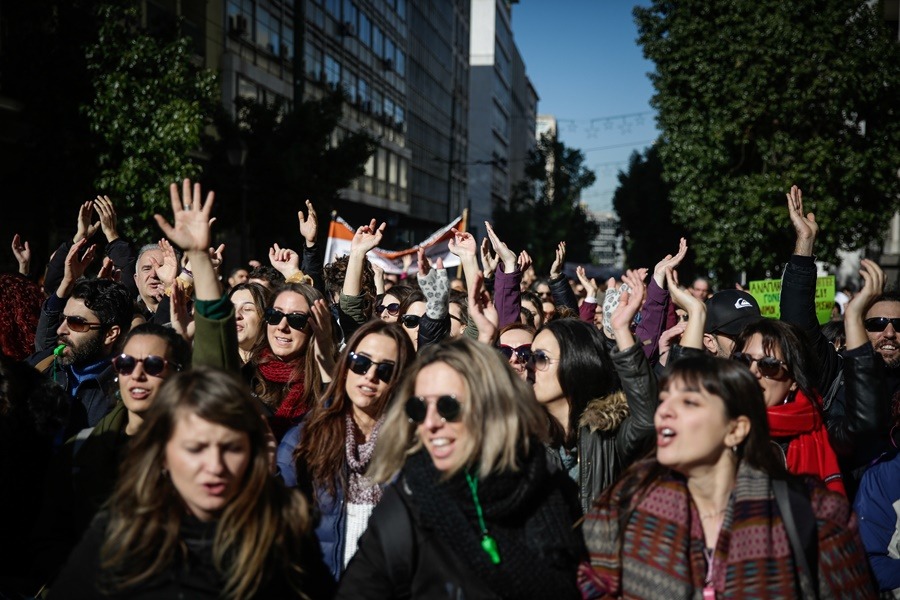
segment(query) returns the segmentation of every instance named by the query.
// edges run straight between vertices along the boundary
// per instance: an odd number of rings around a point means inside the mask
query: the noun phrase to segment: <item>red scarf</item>
[[[770,433],[772,438],[791,438],[786,453],[786,466],[791,473],[812,475],[821,478],[830,490],[838,492],[846,496],[838,461],[828,438],[828,434],[818,408],[821,404],[821,399],[818,395],[812,400],[798,389],[792,402],[767,408]]]
[[[285,362],[276,357],[269,349],[264,349],[261,354],[258,371],[266,380],[271,382],[287,384],[287,389],[275,411],[272,421],[272,427],[277,440],[292,426],[299,422],[309,409],[308,404],[301,401],[304,391],[305,371],[301,370],[297,379],[291,379],[298,359],[303,361],[302,357],[293,361]]]

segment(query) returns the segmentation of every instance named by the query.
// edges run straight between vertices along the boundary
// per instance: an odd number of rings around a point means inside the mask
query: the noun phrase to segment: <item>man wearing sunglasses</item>
[[[55,381],[69,393],[73,399],[64,433],[76,432],[86,427],[93,427],[112,407],[115,401],[106,393],[116,375],[110,360],[116,342],[130,327],[134,305],[126,286],[106,279],[83,280],[73,286],[65,276],[57,292],[44,304],[36,338],[39,343],[51,340],[50,336],[55,330],[55,340],[29,359],[30,363]],[[63,310],[53,309],[64,302]]]
[[[727,358],[731,356],[735,348],[735,339],[746,325],[762,318],[758,303],[752,295],[741,290],[730,289],[718,292],[706,301],[707,311],[707,316],[704,329],[704,346],[708,352],[721,358]]]
[[[796,234],[794,251],[784,270],[780,302],[781,320],[800,326],[813,342],[819,369],[818,388],[823,393],[823,408],[830,437],[840,460],[848,495],[852,498],[857,482],[867,467],[883,452],[893,450],[890,439],[893,422],[891,417],[892,399],[900,390],[900,351],[897,328],[900,324],[900,296],[895,292],[883,292],[884,274],[874,262],[863,259],[861,263],[864,286],[845,308],[846,349],[838,353],[823,335],[816,317],[816,287],[817,269],[813,252],[819,227],[814,214],[804,212],[801,190],[794,185],[787,195],[788,212]]]

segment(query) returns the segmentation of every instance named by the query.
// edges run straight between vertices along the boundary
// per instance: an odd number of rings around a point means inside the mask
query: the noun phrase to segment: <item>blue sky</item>
[[[618,184],[617,173],[626,168],[629,156],[635,150],[642,151],[657,135],[654,113],[648,103],[654,91],[646,73],[654,70],[653,62],[645,60],[636,41],[637,31],[632,15],[634,0],[522,0],[512,8],[512,26],[515,40],[526,66],[526,71],[539,96],[538,114],[553,114],[559,121],[560,138],[567,146],[580,149],[585,153],[587,166],[597,174],[597,183],[583,194],[583,199],[593,210],[611,210],[612,195]]]

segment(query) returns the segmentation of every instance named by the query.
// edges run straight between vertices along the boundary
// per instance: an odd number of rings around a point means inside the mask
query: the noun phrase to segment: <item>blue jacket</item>
[[[873,571],[880,589],[886,591],[900,588],[900,557],[897,557],[900,550],[900,501],[900,454],[886,455],[882,460],[868,469],[863,476],[854,503],[854,509],[858,516],[860,533]]]
[[[344,569],[345,521],[344,498],[339,485],[336,496],[332,497],[324,487],[316,487],[313,491],[315,498],[308,498],[316,503],[317,535],[324,560],[336,581],[339,579]],[[293,460],[293,454],[301,439],[303,427],[302,423],[287,431],[277,449],[276,460],[280,475],[288,487],[304,487],[298,485],[296,466]]]

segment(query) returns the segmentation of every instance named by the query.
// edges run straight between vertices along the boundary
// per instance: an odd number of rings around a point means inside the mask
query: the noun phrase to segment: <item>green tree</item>
[[[744,269],[756,276],[781,263],[790,251],[792,232],[786,210],[785,192],[796,182],[823,226],[817,249],[824,260],[834,261],[837,248],[855,249],[883,236],[888,216],[900,205],[900,185],[896,173],[900,158],[900,49],[882,20],[882,6],[863,0],[770,0],[710,2],[706,0],[653,0],[649,7],[634,10],[645,55],[657,65],[651,79],[657,91],[651,103],[658,110],[663,142],[660,151],[665,179],[670,184],[676,222],[691,228],[698,262],[723,277]]]
[[[319,240],[325,240],[330,215],[342,189],[364,173],[364,165],[376,146],[376,140],[364,130],[352,133],[340,130],[338,125],[342,115],[344,97],[338,92],[320,99],[301,102],[289,111],[279,105],[268,106],[244,99],[237,99],[235,119],[222,110],[216,120],[221,141],[214,143],[209,185],[221,200],[217,213],[221,227],[239,231],[244,226],[251,234],[249,253],[254,256],[264,255],[274,241],[299,250],[299,237],[296,211],[305,209],[304,200],[311,199],[319,217]],[[246,148],[245,183],[241,183],[237,177],[240,173],[227,161],[227,150],[237,139],[242,140]],[[241,185],[245,187],[247,207],[242,206]]]
[[[127,2],[111,2],[98,5],[99,31],[97,41],[87,49],[87,67],[94,93],[92,100],[83,107],[92,131],[99,140],[99,163],[101,171],[96,183],[97,189],[113,197],[120,215],[120,227],[134,240],[147,240],[160,235],[151,217],[155,213],[168,213],[167,184],[188,177],[195,178],[200,172],[200,148],[203,129],[211,120],[218,95],[215,72],[193,66],[190,39],[179,34],[176,21],[168,31],[152,32],[139,28],[140,6],[133,0]]]
[[[670,187],[663,179],[663,171],[658,144],[648,148],[642,153],[635,152],[631,155],[627,172],[618,172],[619,185],[613,196],[613,206],[619,218],[620,228],[624,238],[625,262],[629,268],[652,267],[667,254],[677,251],[680,237],[685,236],[693,244],[686,227],[673,227],[673,209],[670,197]],[[692,255],[683,261],[679,270],[685,278],[691,274],[693,267]]]
[[[591,186],[597,178],[584,164],[585,157],[580,150],[566,147],[563,143],[544,136],[532,152],[525,170],[526,179],[515,186],[509,206],[497,206],[494,210],[494,226],[501,238],[513,249],[527,249],[534,261],[535,269],[540,273],[548,271],[554,259],[558,241],[567,241],[567,261],[587,263],[591,261],[591,243],[599,234],[599,226],[580,201],[582,191]]]

